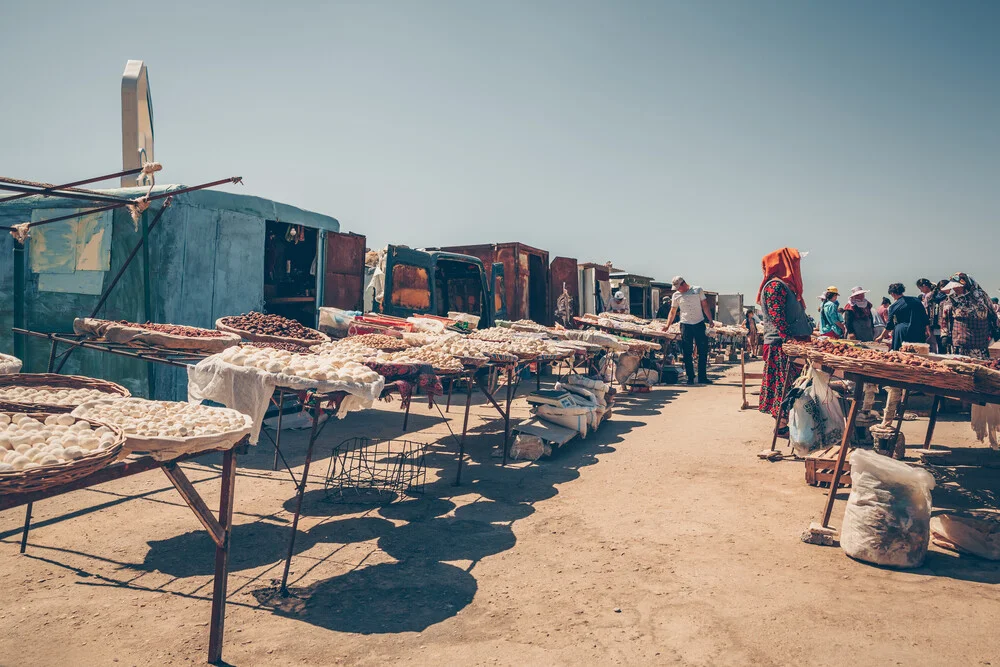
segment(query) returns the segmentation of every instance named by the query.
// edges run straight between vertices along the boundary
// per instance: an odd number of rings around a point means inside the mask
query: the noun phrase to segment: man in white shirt
[[[707,362],[708,346],[706,327],[714,326],[706,297],[701,287],[688,285],[683,277],[677,276],[671,281],[675,291],[672,298],[671,309],[667,321],[667,327],[670,327],[678,316],[682,333],[682,347],[688,385],[696,384],[693,360],[693,346],[698,345],[698,369],[697,382],[704,384],[712,384],[707,377]]]

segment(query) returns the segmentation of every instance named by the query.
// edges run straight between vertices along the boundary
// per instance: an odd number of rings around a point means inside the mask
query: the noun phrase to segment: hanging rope
[[[150,204],[149,194],[147,191],[147,195],[140,197],[133,201],[133,203],[126,205],[133,221],[135,231],[138,231],[138,223],[143,213],[149,208]],[[150,190],[153,188],[150,185]]]

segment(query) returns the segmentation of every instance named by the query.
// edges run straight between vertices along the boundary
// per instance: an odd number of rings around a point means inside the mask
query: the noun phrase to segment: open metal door
[[[549,273],[550,279],[550,303],[558,320],[561,316],[558,306],[564,289],[569,293],[570,302],[569,322],[573,317],[580,314],[579,293],[579,275],[577,259],[562,257],[557,257],[552,260]]]
[[[407,317],[417,314],[433,313],[433,285],[434,273],[433,258],[429,253],[396,246],[390,245],[387,248],[385,272],[385,290],[381,308],[383,314],[399,317]]]
[[[366,236],[350,233],[326,232],[326,243],[323,298],[322,306],[338,308],[345,310],[362,310],[365,273]]]
[[[504,265],[501,261],[492,264],[491,291],[491,295],[493,303],[493,322],[490,324],[495,324],[497,320],[506,320],[508,316],[506,296],[505,274]]]

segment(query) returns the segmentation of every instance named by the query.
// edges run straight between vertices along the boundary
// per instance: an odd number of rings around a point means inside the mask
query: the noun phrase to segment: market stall
[[[903,352],[887,352],[849,343],[828,341],[815,341],[811,343],[785,343],[784,349],[789,358],[802,360],[842,377],[853,384],[845,429],[833,470],[830,488],[821,519],[821,526],[828,527],[841,476],[844,470],[858,416],[865,397],[865,384],[900,389],[903,393],[894,435],[898,437],[908,395],[919,392],[934,397],[924,445],[929,448],[942,398],[953,398],[969,402],[974,405],[1000,405],[1000,370],[993,368],[993,363],[935,355],[921,355]]]

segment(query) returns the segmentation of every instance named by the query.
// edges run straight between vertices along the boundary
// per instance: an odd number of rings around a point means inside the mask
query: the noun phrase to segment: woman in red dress
[[[768,413],[781,422],[779,433],[787,430],[786,420],[788,416],[782,410],[781,405],[785,390],[785,369],[787,358],[781,346],[787,340],[808,340],[812,333],[812,327],[805,310],[800,264],[801,256],[798,250],[791,248],[782,248],[765,256],[762,261],[763,278],[758,295],[758,302],[761,306],[763,318],[763,349],[764,367],[759,410]],[[795,380],[802,369],[792,364],[789,370],[789,382]]]

